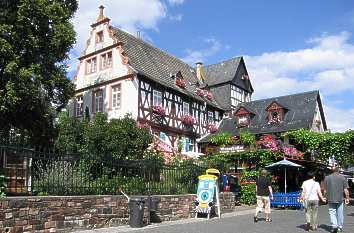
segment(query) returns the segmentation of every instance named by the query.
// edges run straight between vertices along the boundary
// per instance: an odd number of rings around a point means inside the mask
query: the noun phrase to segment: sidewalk
[[[187,224],[200,222],[207,221],[212,221],[219,218],[215,217],[208,220],[207,218],[196,218],[198,219],[192,218],[174,221],[168,221],[160,223],[154,223],[150,225],[145,226],[142,228],[131,228],[130,226],[126,225],[117,227],[103,228],[99,228],[91,230],[79,230],[74,232],[77,233],[114,233],[135,232],[144,231],[150,229],[150,230],[156,228],[167,226],[183,225]],[[234,212],[226,213],[222,214],[220,218],[228,218],[238,216],[253,214],[255,210],[255,207],[251,206],[237,206]]]

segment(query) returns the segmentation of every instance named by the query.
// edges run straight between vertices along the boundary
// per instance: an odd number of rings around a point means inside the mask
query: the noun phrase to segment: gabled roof
[[[209,86],[213,86],[234,81],[237,86],[240,87],[249,92],[253,92],[253,88],[250,81],[241,79],[242,74],[238,74],[242,67],[248,76],[247,71],[245,65],[244,60],[242,56],[236,57],[219,63],[206,66],[204,68],[206,76],[206,82]]]
[[[254,134],[263,134],[281,132],[303,128],[310,129],[314,118],[317,104],[318,102],[325,130],[327,129],[320,99],[319,91],[311,91],[302,93],[265,99],[258,100],[240,104],[239,106],[243,106],[255,114],[250,120],[250,125],[245,129]],[[283,122],[270,124],[268,122],[268,113],[266,110],[269,105],[275,101],[288,110],[284,116]],[[237,127],[236,117],[222,119],[217,133],[224,132],[229,132],[234,136],[239,135],[239,130]],[[212,135],[205,137],[200,141],[201,143],[209,141]]]
[[[206,66],[204,68],[206,75],[206,83],[210,86],[227,82],[230,82],[235,77],[237,69],[239,65],[242,58],[243,57],[236,57],[231,59],[230,59],[219,63]]]
[[[195,84],[196,84],[198,80],[196,76],[196,72],[194,68],[177,58],[157,48],[142,40],[137,38],[130,34],[120,29],[112,27],[115,36],[119,41],[123,42],[123,47],[125,54],[129,59],[129,64],[140,74],[156,82],[173,89],[199,100],[204,101],[215,107],[222,108],[215,100],[210,101],[195,94],[196,88]],[[180,71],[183,77],[187,82],[187,87],[184,89],[177,87],[174,79],[170,77]]]

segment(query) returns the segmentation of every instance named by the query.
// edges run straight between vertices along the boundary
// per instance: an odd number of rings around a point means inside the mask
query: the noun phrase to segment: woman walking
[[[317,217],[319,202],[319,197],[324,203],[326,200],[322,194],[319,183],[315,181],[315,173],[313,172],[309,172],[308,175],[308,180],[304,181],[302,185],[302,191],[300,199],[303,201],[305,209],[306,221],[305,231],[309,231],[311,227],[313,231],[317,230]]]

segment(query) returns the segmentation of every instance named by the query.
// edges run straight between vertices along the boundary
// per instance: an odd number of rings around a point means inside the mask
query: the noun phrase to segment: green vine
[[[210,140],[212,143],[218,146],[232,145],[234,142],[232,138],[232,137],[231,133],[221,133],[214,135]]]
[[[301,130],[291,131],[284,134],[290,138],[298,146],[302,146],[305,152],[314,154],[317,160],[322,161],[326,161],[330,157],[334,156],[337,161],[343,166],[348,166],[354,163],[354,131],[352,130],[342,133],[318,133],[303,129],[299,129]]]
[[[243,145],[248,146],[254,146],[256,142],[256,138],[255,135],[247,131],[241,131],[240,136],[239,142]]]

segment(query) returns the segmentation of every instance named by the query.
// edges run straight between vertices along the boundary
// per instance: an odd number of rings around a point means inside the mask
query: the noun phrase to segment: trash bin
[[[130,212],[129,223],[130,227],[137,228],[143,227],[143,220],[144,210],[144,206],[145,200],[144,202],[143,198],[130,198],[129,203]]]
[[[149,200],[150,222],[152,223],[156,223],[161,222],[161,219],[157,216],[156,212],[158,209],[158,205],[160,202],[161,201],[160,198],[156,197],[152,196],[154,197],[150,197]]]

